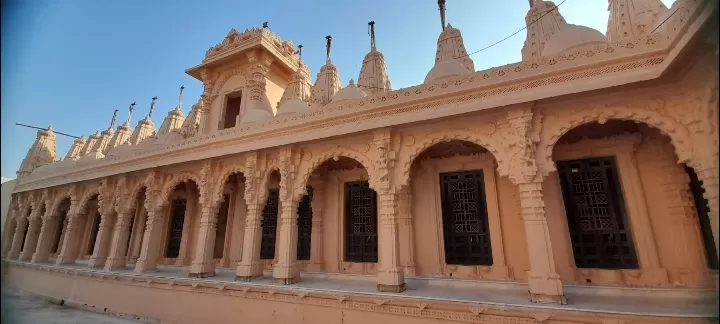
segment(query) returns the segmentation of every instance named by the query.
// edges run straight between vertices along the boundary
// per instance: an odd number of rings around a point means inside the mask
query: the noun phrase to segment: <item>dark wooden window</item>
[[[268,197],[262,213],[262,222],[261,220],[262,233],[260,255],[260,259],[274,259],[275,255],[276,240],[277,226],[279,189],[272,189],[268,191]]]
[[[313,191],[311,187],[307,187],[307,195],[304,195],[298,206],[298,217],[297,222],[298,230],[297,253],[297,260],[310,260],[311,246],[312,220],[312,211],[311,204]]]
[[[214,258],[219,259],[223,257],[224,251],[224,246],[226,234],[229,208],[230,195],[224,195],[224,200],[221,204],[218,212],[217,217],[216,233],[214,245]]]
[[[704,246],[708,266],[712,269],[718,269],[718,257],[711,226],[708,207],[708,201],[703,197],[704,191],[702,187],[703,182],[699,180],[693,168],[685,166],[685,169],[690,179],[690,188],[694,200],[701,232],[702,239]]]
[[[177,199],[172,201],[172,217],[170,227],[170,229],[165,258],[177,258],[179,255],[185,219],[185,215],[187,207],[187,199]]]
[[[441,201],[443,225],[445,260],[447,264],[464,265],[492,265],[493,261],[485,195],[483,174],[482,170],[440,173]]]
[[[619,184],[617,168],[613,157],[597,158],[558,162],[557,163],[576,267],[581,268],[627,269],[638,268],[638,262],[630,230],[627,226],[627,222],[622,193]]]
[[[58,222],[54,236],[52,250],[51,248],[52,253],[57,253],[60,251],[58,251],[62,234],[64,227],[65,220],[67,216],[67,212],[63,212],[61,217],[57,220]]]
[[[135,218],[140,217],[140,216],[137,210],[136,210],[134,214],[130,219],[130,224],[127,238],[126,243],[126,249],[125,256],[129,256],[129,249],[132,237],[132,235],[135,223]],[[138,235],[142,235],[145,233],[138,233]]]
[[[345,236],[345,261],[352,262],[377,262],[378,258],[377,212],[377,195],[375,191],[369,187],[369,183],[366,181],[353,182],[345,183]]]
[[[94,251],[95,244],[97,237],[99,229],[100,218],[101,218],[99,214],[97,214],[94,219],[93,222],[90,239],[88,243],[87,250],[87,255],[92,255]]]

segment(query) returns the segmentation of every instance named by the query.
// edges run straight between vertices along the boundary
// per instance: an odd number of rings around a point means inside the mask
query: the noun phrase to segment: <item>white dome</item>
[[[436,62],[436,63],[426,76],[424,83],[427,83],[434,80],[446,77],[466,74],[471,72],[460,62],[456,59],[447,60]]]
[[[347,87],[341,89],[337,92],[335,94],[331,99],[332,102],[347,100],[361,99],[367,96],[365,92],[359,88],[354,84],[354,80],[351,79]]]
[[[309,104],[301,99],[296,98],[292,98],[287,100],[281,104],[278,108],[278,114],[295,113],[300,113],[309,110]]]
[[[244,123],[261,122],[272,119],[274,117],[273,114],[265,110],[259,109],[250,109],[241,117],[240,123]]]
[[[597,30],[584,26],[569,24],[566,27],[561,29],[551,36],[550,40],[546,42],[545,46],[542,53],[542,56],[552,56],[561,52],[583,45],[598,43],[607,43],[607,37]]]

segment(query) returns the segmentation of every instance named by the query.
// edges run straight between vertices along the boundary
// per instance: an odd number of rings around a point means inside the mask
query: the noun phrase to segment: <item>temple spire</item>
[[[149,112],[147,116],[148,119],[151,119],[152,117],[152,113],[154,109],[155,101],[159,98],[156,96],[150,99],[152,99],[152,100]]]
[[[113,129],[115,124],[116,120],[119,110],[117,109],[115,109],[113,115],[109,129]]]
[[[305,47],[301,44],[299,45],[298,46],[298,52],[299,60],[302,60],[302,48]]]
[[[368,24],[369,26],[369,30],[371,45],[371,50],[375,50],[376,48],[375,32],[374,27],[375,23],[374,21],[370,21]]]
[[[130,125],[132,116],[136,103],[134,102],[131,104],[130,104],[128,116],[126,123],[129,125]]]
[[[332,40],[332,36],[330,35],[329,35],[325,37],[326,39],[326,61],[329,62],[330,60],[331,44]]]
[[[445,18],[445,13],[446,9],[445,6],[446,0],[438,0],[438,4],[440,13],[441,20],[442,30],[444,30],[446,25]]]

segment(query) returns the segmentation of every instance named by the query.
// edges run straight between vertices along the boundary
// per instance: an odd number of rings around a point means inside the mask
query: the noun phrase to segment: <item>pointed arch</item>
[[[598,106],[581,109],[554,119],[550,119],[542,129],[540,143],[537,154],[537,158],[544,176],[557,169],[552,159],[553,150],[559,139],[569,131],[582,125],[594,122],[603,124],[610,120],[623,120],[646,124],[658,130],[663,134],[669,137],[678,157],[680,163],[684,163],[692,159],[692,145],[687,128],[683,125],[657,111],[636,106],[620,105],[598,105]],[[646,106],[662,105],[665,101],[646,103]]]
[[[428,136],[423,136],[420,141],[417,141],[407,147],[402,148],[398,160],[398,166],[401,170],[401,174],[399,186],[408,185],[412,165],[415,159],[424,151],[434,145],[443,142],[448,142],[453,140],[457,140],[469,142],[476,144],[484,148],[494,156],[498,163],[498,168],[501,175],[506,174],[508,169],[505,164],[506,151],[502,145],[489,136],[464,130],[446,130],[446,131],[434,133]]]
[[[186,182],[191,179],[198,187],[200,197],[200,201],[204,201],[205,195],[203,184],[200,180],[198,174],[188,172],[184,172],[174,175],[171,180],[166,182],[161,191],[159,198],[158,205],[163,206],[167,206],[169,203],[169,197],[174,188],[181,183]]]
[[[334,148],[328,149],[316,155],[309,152],[303,153],[311,156],[306,164],[301,163],[300,173],[298,175],[294,184],[292,194],[299,198],[306,193],[307,182],[310,176],[314,171],[318,167],[327,160],[334,158],[344,157],[352,159],[360,163],[367,171],[369,178],[369,184],[371,188],[375,188],[375,166],[371,159],[356,150],[345,147],[338,147]]]
[[[223,198],[223,192],[225,184],[230,176],[234,174],[242,174],[245,176],[247,173],[247,168],[241,165],[232,165],[224,168],[219,172],[219,176],[215,179],[214,184],[214,189],[211,193],[210,202],[212,207],[219,205]]]

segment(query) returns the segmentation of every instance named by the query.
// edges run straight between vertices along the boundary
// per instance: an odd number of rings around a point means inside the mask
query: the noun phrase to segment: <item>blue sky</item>
[[[176,106],[179,87],[185,85],[185,113],[203,91],[201,83],[184,73],[185,69],[201,63],[207,48],[221,42],[231,27],[241,31],[268,21],[271,29],[283,39],[304,45],[303,58],[314,76],[324,62],[326,34],[333,35],[332,60],[338,67],[344,84],[358,76],[363,57],[369,49],[367,21],[376,21],[377,46],[385,55],[393,89],[420,84],[433,64],[437,38],[441,30],[436,0],[321,0],[205,1],[137,0],[111,1],[79,0],[9,0],[2,3],[1,54],[1,175],[12,178],[36,136],[36,130],[13,125],[17,122],[44,127],[51,125],[56,131],[87,136],[108,127],[114,110],[119,108],[118,122],[124,122],[130,102],[137,102],[132,124],[147,114],[151,97],[159,96],[152,118],[158,128],[167,112]],[[498,41],[522,28],[529,5],[527,0],[447,0],[447,21],[462,32],[467,51],[471,53]],[[587,26],[606,33],[608,0],[567,0],[559,10],[569,23]],[[521,61],[520,51],[526,35],[524,31],[499,44],[472,56],[477,70]],[[58,136],[58,156],[63,157],[72,143],[72,138]],[[674,0],[662,0],[669,7]]]

